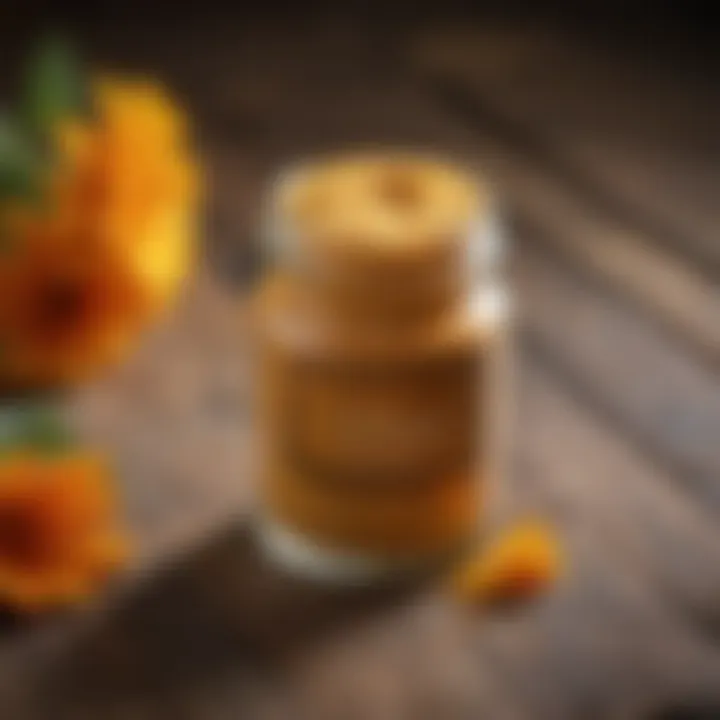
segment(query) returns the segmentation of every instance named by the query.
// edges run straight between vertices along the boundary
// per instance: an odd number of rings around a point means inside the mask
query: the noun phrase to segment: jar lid
[[[488,189],[470,171],[428,155],[393,152],[373,152],[337,156],[307,164],[283,174],[271,199],[268,238],[274,262],[317,283],[364,299],[373,305],[401,300],[411,304],[433,292],[459,290],[497,260],[499,237],[492,224]]]

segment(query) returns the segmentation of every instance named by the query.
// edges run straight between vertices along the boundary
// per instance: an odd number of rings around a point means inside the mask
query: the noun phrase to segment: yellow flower
[[[453,575],[452,584],[455,594],[462,600],[483,604],[508,603],[533,598],[548,588],[559,576],[563,563],[560,549],[556,536],[545,523],[535,520],[526,520],[506,530],[485,549],[461,563]]]
[[[0,604],[18,611],[32,612],[68,604],[88,597],[106,580],[108,573],[124,559],[126,552],[125,538],[118,532],[114,519],[115,504],[105,466],[98,458],[80,453],[51,456],[32,455],[22,453],[0,458]]]

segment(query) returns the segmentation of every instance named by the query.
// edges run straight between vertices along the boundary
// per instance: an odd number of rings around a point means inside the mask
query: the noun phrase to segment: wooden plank
[[[515,627],[503,626],[493,638],[492,657],[513,685],[520,688],[529,707],[543,709],[539,717],[638,717],[677,698],[712,696],[717,683],[720,657],[707,643],[707,631],[717,627],[716,601],[720,576],[717,572],[718,532],[716,525],[672,490],[661,470],[629,448],[622,438],[608,431],[543,368],[537,365],[531,352],[530,362],[524,362],[520,398],[516,473],[510,478],[516,513],[537,513],[553,519],[568,547],[570,574],[549,603],[520,618]],[[681,662],[674,669],[666,648],[682,646],[695,670],[686,675]],[[688,632],[686,620],[699,624]]]
[[[707,637],[720,631],[720,609],[716,600],[720,594],[720,530],[714,517],[674,487],[677,480],[664,469],[628,444],[621,435],[607,428],[578,397],[572,395],[554,365],[547,365],[544,356],[536,353],[531,343],[524,345],[531,361],[525,363],[519,412],[531,431],[517,440],[521,449],[520,461],[514,481],[522,487],[515,495],[528,498],[543,494],[542,500],[570,523],[580,523],[594,538],[593,545],[607,558],[626,566],[628,572],[639,575],[662,601],[673,606],[680,616],[695,624],[699,635]]]
[[[512,214],[518,217],[528,239],[590,274],[650,312],[654,318],[682,336],[715,365],[720,357],[720,327],[716,320],[720,306],[720,289],[715,279],[706,277],[707,263],[690,263],[675,241],[661,242],[667,234],[664,219],[636,223],[631,212],[614,209],[606,197],[609,191],[625,198],[612,182],[598,184],[591,179],[596,163],[583,163],[576,171],[559,168],[555,149],[534,123],[535,112],[502,115],[495,106],[502,103],[503,87],[512,86],[518,64],[521,77],[530,70],[534,56],[549,51],[546,34],[530,35],[516,28],[487,44],[470,44],[477,30],[458,32],[458,44],[453,44],[454,33],[434,39],[435,44],[421,56],[416,48],[411,62],[420,74],[419,82],[435,95],[436,102],[449,113],[447,119],[451,125],[464,118],[475,142],[473,148],[499,187]],[[624,110],[629,117],[614,118],[616,132],[632,138],[636,130],[631,109]],[[573,138],[583,133],[582,118],[576,120],[569,109],[563,116],[565,124],[576,122],[567,132],[571,148]],[[654,86],[645,90],[644,103],[664,108],[664,96]],[[675,144],[663,149],[663,155],[680,164],[688,159]],[[575,73],[574,63],[565,62],[559,70],[562,87],[562,71]],[[688,213],[687,224],[697,218],[700,225],[694,230],[701,234],[704,220]],[[564,89],[570,100],[578,95],[578,87]],[[624,167],[614,168],[618,181],[626,176]],[[529,104],[533,89],[521,83]],[[567,144],[558,140],[560,154],[567,152]],[[621,101],[608,99],[603,105],[614,107]],[[705,189],[715,187],[712,178],[706,178]],[[597,143],[604,153],[607,144],[598,138]],[[644,216],[645,220],[656,218],[651,209]],[[552,68],[561,64],[554,54]],[[676,208],[674,200],[666,205]]]
[[[720,398],[717,375],[697,363],[681,348],[672,343],[664,334],[615,298],[588,287],[576,278],[572,278],[527,245],[518,257],[518,283],[521,290],[523,321],[531,341],[546,358],[575,385],[577,391],[629,439],[663,462],[677,478],[680,489],[696,496],[709,511],[716,512],[720,506],[720,485],[717,480],[720,467],[720,453],[716,441],[716,431],[720,424]]]
[[[662,324],[715,366],[720,360],[720,287],[680,259],[658,247],[653,237],[621,222],[603,212],[592,199],[584,197],[555,178],[547,167],[512,143],[493,133],[492,128],[479,123],[474,126],[472,143],[482,167],[489,173],[497,187],[505,214],[512,219],[521,241],[532,244],[567,264],[570,273],[580,272],[612,293],[624,296],[633,306],[643,308],[655,323]]]
[[[699,362],[705,362],[711,367],[720,367],[720,325],[717,321],[720,311],[720,289],[671,256],[653,248],[648,238],[639,236],[606,218],[600,219],[584,209],[553,195],[553,189],[543,184],[540,193],[517,194],[514,228],[521,243],[535,244],[568,266],[569,272],[584,273],[589,283],[604,287],[607,293],[625,297],[633,309],[643,311],[650,323],[662,327],[682,345],[686,345]],[[550,195],[557,204],[546,203]]]
[[[527,153],[537,155],[565,181],[602,202],[604,209],[628,224],[645,231],[702,267],[717,269],[720,256],[714,236],[719,217],[715,188],[718,182],[717,165],[720,149],[714,129],[720,116],[720,97],[708,77],[683,75],[666,67],[660,69],[619,47],[604,52],[570,31],[545,26],[495,25],[486,22],[481,26],[434,28],[418,41],[415,55],[423,67],[467,98],[467,111],[492,117],[498,131],[523,139]]]

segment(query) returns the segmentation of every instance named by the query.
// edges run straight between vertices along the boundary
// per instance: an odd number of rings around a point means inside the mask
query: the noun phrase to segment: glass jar
[[[507,297],[501,273],[501,238],[487,190],[472,174],[435,158],[395,153],[372,153],[319,160],[282,175],[270,197],[266,229],[270,265],[255,294],[263,509],[260,537],[268,553],[286,567],[308,576],[341,581],[363,581],[425,566],[458,551],[478,533],[488,484],[498,473],[503,350],[507,324]]]

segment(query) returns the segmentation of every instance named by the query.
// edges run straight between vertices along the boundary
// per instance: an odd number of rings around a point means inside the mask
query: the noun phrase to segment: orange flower
[[[139,281],[124,264],[92,244],[86,247],[62,238],[39,235],[26,235],[22,249],[10,252],[0,264],[0,342],[3,352],[0,374],[6,383],[18,387],[53,385],[73,382],[114,359],[146,325],[146,300]]]
[[[31,612],[67,604],[86,598],[101,585],[110,571],[122,561],[126,553],[125,541],[113,522],[114,501],[111,494],[107,470],[98,458],[77,453],[52,456],[17,454],[0,459],[0,603],[15,610]]]
[[[556,536],[544,522],[533,520],[526,520],[503,533],[486,549],[462,563],[456,571],[452,579],[453,590],[458,597],[466,601],[484,603],[505,603],[528,599],[537,596],[556,580],[562,567],[561,553]]]
[[[159,87],[143,81],[107,80],[95,87],[95,115],[90,119],[65,121],[57,130],[57,160],[45,181],[45,200],[38,206],[0,203],[0,385],[63,383],[76,380],[116,359],[175,296],[194,259],[195,220],[197,215],[197,171],[181,115]]]
[[[153,296],[159,310],[173,296],[192,261],[198,194],[198,172],[182,116],[159,86],[146,81],[104,79],[96,84],[94,96],[96,113],[92,121],[66,123],[58,132],[61,161],[55,181],[55,192],[71,223],[81,226],[89,223],[98,236],[112,245],[144,281],[146,290]]]

